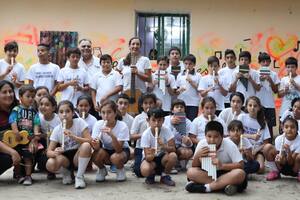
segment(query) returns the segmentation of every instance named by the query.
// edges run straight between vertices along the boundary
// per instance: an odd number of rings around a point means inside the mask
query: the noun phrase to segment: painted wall
[[[0,15],[0,49],[3,49],[3,44],[10,40],[17,40],[20,45],[19,61],[25,64],[27,68],[37,61],[36,54],[36,46],[39,41],[39,31],[44,30],[67,31],[79,31],[79,38],[88,38],[92,39],[94,46],[101,46],[103,53],[110,53],[116,60],[126,54],[128,39],[135,34],[135,12],[189,13],[191,17],[191,47],[190,52],[197,56],[198,66],[204,71],[206,67],[206,59],[216,51],[223,51],[227,48],[234,48],[238,54],[240,48],[251,51],[253,55],[253,68],[258,67],[257,56],[260,51],[267,51],[276,61],[275,65],[281,76],[284,72],[283,67],[285,58],[289,56],[300,58],[299,51],[293,51],[298,44],[300,29],[298,21],[300,17],[300,0],[255,0],[249,1],[229,0],[225,1],[219,0],[180,0],[176,1],[166,0],[115,0],[105,1],[99,0],[75,1],[67,1],[55,0],[51,1],[25,0],[1,2]],[[0,51],[0,57],[3,57],[4,52]]]

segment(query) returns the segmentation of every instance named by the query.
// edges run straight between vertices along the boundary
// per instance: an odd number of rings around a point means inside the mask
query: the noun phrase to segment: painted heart
[[[283,56],[292,51],[297,44],[298,39],[297,36],[288,36],[290,37],[286,40],[285,40],[278,36],[271,36],[267,39],[266,44],[266,48],[268,52],[274,59],[278,59]]]

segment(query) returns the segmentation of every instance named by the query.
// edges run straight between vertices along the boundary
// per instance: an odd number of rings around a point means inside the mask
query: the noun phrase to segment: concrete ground
[[[86,173],[85,177],[87,184],[87,188],[78,190],[74,189],[74,185],[62,185],[60,175],[58,175],[56,180],[48,181],[45,174],[39,173],[33,173],[34,184],[31,186],[18,185],[12,178],[12,169],[9,170],[4,174],[0,176],[0,200],[16,200],[21,199],[40,200],[45,199],[66,200],[81,199],[85,200],[114,199],[130,200],[159,199],[167,200],[186,199],[190,200],[197,199],[207,200],[246,199],[252,200],[259,199],[269,200],[300,199],[300,184],[295,178],[285,177],[279,180],[271,182],[266,182],[263,175],[254,175],[250,177],[247,190],[245,192],[229,197],[222,193],[202,194],[191,194],[185,191],[184,187],[186,183],[186,176],[184,172],[176,175],[171,175],[176,182],[176,187],[169,187],[158,183],[150,186],[145,184],[143,178],[136,178],[129,169],[130,163],[126,164],[127,172],[127,182],[115,182],[115,174],[110,173],[107,177],[107,181],[103,183],[95,183],[95,171]],[[156,181],[159,181],[159,177],[156,177]]]

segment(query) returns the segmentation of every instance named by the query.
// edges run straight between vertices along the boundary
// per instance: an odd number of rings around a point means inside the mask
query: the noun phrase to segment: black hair
[[[290,115],[289,115],[283,120],[282,124],[284,125],[287,121],[289,121],[295,124],[297,133],[298,131],[298,121]]]
[[[160,56],[159,58],[158,56],[157,63],[158,65],[160,61],[165,61],[168,65],[169,61],[169,58],[166,56]]]
[[[300,97],[298,97],[294,98],[291,102],[291,111],[293,107],[296,102],[300,101]]]
[[[171,110],[173,110],[176,105],[182,105],[185,109],[186,111],[186,105],[184,101],[179,99],[175,99],[174,101],[173,99],[171,106]]]
[[[5,44],[4,48],[4,52],[15,50],[18,52],[18,45],[16,41],[12,41],[8,42],[7,44]]]
[[[265,117],[263,109],[261,102],[259,98],[255,96],[250,96],[246,101],[245,112],[248,113],[247,106],[250,100],[252,100],[256,102],[260,108],[260,109],[257,114],[257,120],[262,130],[263,129],[267,126],[266,125]]]
[[[219,66],[219,59],[215,56],[210,56],[207,60],[207,64],[210,65],[211,65],[216,62]]]
[[[196,57],[192,54],[188,54],[190,55],[185,56],[183,60],[184,61],[189,61],[193,63],[194,64],[196,64]]]
[[[180,48],[174,46],[170,48],[168,54],[169,55],[170,55],[172,51],[178,51],[180,56],[181,56],[181,52]]]
[[[248,58],[250,63],[251,61],[251,53],[248,51],[243,51],[241,52],[240,52],[239,56],[239,60],[244,57]]]
[[[298,60],[294,57],[290,57],[285,60],[285,65],[296,65],[294,66],[298,67]]]
[[[61,106],[66,105],[68,105],[72,112],[76,111],[75,110],[75,109],[71,101],[68,100],[64,100],[60,102],[57,107],[57,110],[59,110]]]
[[[206,124],[205,129],[205,135],[206,135],[208,131],[215,131],[219,133],[221,137],[222,136],[223,138],[224,132],[223,126],[220,122],[216,121],[210,121]]]
[[[167,112],[166,112],[160,108],[151,108],[147,113],[148,119],[150,119],[150,117],[159,118],[163,118],[168,115]]]
[[[79,48],[68,48],[67,53],[66,54],[68,58],[72,55],[70,54],[76,54],[80,56],[81,56],[81,52]]]
[[[239,120],[232,120],[229,124],[227,128],[228,132],[232,130],[234,130],[234,128],[238,128],[238,130],[242,130],[243,131],[244,130],[242,122]]]
[[[244,95],[240,92],[233,92],[235,93],[231,93],[230,98],[230,103],[232,99],[234,96],[240,97],[239,98],[241,99],[242,103],[243,106],[245,99]]]
[[[54,108],[55,111],[54,112],[58,111],[57,110],[57,103],[54,97],[50,95],[45,95],[47,96],[43,96],[40,100],[40,101],[45,98],[48,99],[48,100],[52,105],[55,109]]]
[[[234,51],[235,50],[230,49],[226,49],[224,53],[225,55],[225,57],[230,54],[232,54],[236,59],[236,55]]]
[[[14,95],[13,94],[14,98],[13,96],[14,99],[9,109],[11,111],[14,107],[18,105],[18,100],[16,98],[14,90],[14,85],[9,81],[5,80],[1,80],[0,83],[0,90],[6,85],[7,85],[11,88]]]
[[[100,64],[102,61],[106,61],[109,60],[112,64],[112,58],[109,54],[105,54],[101,56],[100,59]]]
[[[86,94],[82,95],[77,99],[77,105],[76,103],[77,107],[79,103],[81,100],[87,100],[89,104],[90,108],[91,107],[93,106],[93,102],[91,96]]]
[[[38,91],[42,89],[45,89],[49,95],[49,89],[45,86],[39,86],[37,87],[36,88],[36,94],[37,92]]]
[[[260,63],[264,61],[271,61],[270,55],[265,52],[263,52],[259,54],[258,58],[258,62]]]
[[[22,85],[19,90],[19,96],[22,97],[28,90],[31,94],[32,93],[36,94],[36,89],[30,84],[24,84],[26,85]]]
[[[50,46],[49,45],[44,43],[41,43],[36,46],[38,47],[44,47],[48,52],[50,50]]]
[[[127,65],[128,66],[132,64],[131,61],[131,53],[130,54],[129,52],[123,61],[124,65]],[[130,39],[128,44],[130,45],[133,40],[135,39],[139,40],[140,44],[141,47],[142,45],[142,40],[138,37],[133,37]]]
[[[203,98],[201,102],[201,107],[202,109],[207,102],[212,102],[216,108],[216,102],[214,98],[209,96],[207,96]]]
[[[124,93],[122,93],[118,95],[116,102],[118,102],[119,99],[125,99],[129,101],[130,99],[128,95]]]
[[[117,105],[114,101],[110,100],[108,100],[104,101],[101,105],[100,110],[101,111],[103,107],[108,105],[116,114],[116,116],[115,120],[120,120],[120,121],[122,120],[122,116],[119,110],[118,111],[118,107]]]
[[[157,98],[155,94],[153,93],[146,93],[142,95],[141,98],[141,103],[142,105],[144,101],[149,98],[153,100],[154,102],[154,104],[156,104]]]

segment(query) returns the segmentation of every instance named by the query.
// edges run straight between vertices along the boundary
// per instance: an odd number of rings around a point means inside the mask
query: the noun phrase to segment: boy
[[[68,100],[72,102],[74,106],[74,108],[77,104],[77,99],[86,92],[88,92],[89,88],[87,77],[85,70],[79,68],[78,64],[80,57],[81,53],[79,49],[77,48],[70,48],[67,52],[67,57],[70,63],[70,67],[61,69],[59,73],[57,81],[58,81],[58,91],[61,91],[61,100]]]
[[[239,66],[238,70],[234,71],[235,80],[234,78],[231,83],[230,90],[232,92],[240,92],[244,95],[245,99],[246,99],[251,96],[255,96],[256,92],[259,91],[261,87],[259,77],[259,73],[248,66],[251,62],[251,56],[250,52],[246,51],[242,51],[239,55]],[[239,71],[241,65],[249,67],[249,71],[248,72],[243,74]]]
[[[133,170],[136,176],[138,177],[142,177],[140,169],[141,161],[142,163],[142,158],[143,148],[141,147],[141,143],[140,139],[142,135],[142,134],[148,127],[147,118],[147,111],[156,106],[156,102],[157,100],[155,95],[151,93],[147,93],[142,96],[141,97],[141,105],[143,112],[135,117],[132,123],[130,140],[132,141],[136,141],[136,144],[134,152],[134,157],[135,157]]]
[[[169,51],[169,57],[170,61],[169,66],[167,69],[168,73],[173,75],[175,78],[176,81],[178,75],[184,71],[185,67],[182,61],[180,61],[181,55],[181,50],[177,47],[171,47]]]
[[[172,169],[175,165],[177,160],[174,137],[172,133],[167,127],[163,126],[164,118],[165,114],[163,110],[158,108],[154,108],[149,110],[147,114],[150,127],[145,130],[142,135],[141,140],[141,146],[144,150],[143,155],[143,160],[141,166],[141,174],[146,178],[145,182],[148,184],[155,184],[155,174],[161,174],[160,182],[166,185],[171,186],[175,186],[175,182],[171,178],[169,174]]]
[[[183,100],[186,104],[186,114],[187,116],[191,121],[198,116],[198,114],[200,98],[198,94],[197,88],[198,88],[201,77],[196,71],[195,67],[196,63],[196,58],[194,55],[190,54],[184,58],[185,69],[186,68],[182,73],[178,75],[176,83],[177,83],[178,91],[177,89],[178,99],[179,99]]]
[[[131,130],[131,127],[134,119],[131,115],[130,116],[127,112],[129,104],[129,96],[126,94],[123,93],[119,94],[116,102],[118,107],[118,109],[120,112],[122,117],[122,121],[124,121],[128,127],[129,130]]]
[[[49,61],[49,49],[50,49],[49,45],[43,44],[38,44],[37,49],[37,51],[39,62],[31,66],[27,74],[27,79],[29,80],[29,84],[31,84],[36,88],[39,86],[46,86],[50,92],[50,95],[55,96],[55,95],[57,91],[57,78],[60,70],[59,66],[50,62]]]
[[[18,94],[19,88],[24,84],[25,78],[25,74],[26,74],[24,66],[20,63],[16,62],[16,58],[18,54],[18,44],[14,41],[8,43],[4,46],[5,58],[0,60],[0,80],[6,80],[10,81],[14,84],[15,88],[15,94],[17,95],[17,99],[19,99]]]
[[[264,109],[265,116],[271,136],[270,141],[272,141],[273,137],[273,127],[276,126],[276,117],[274,97],[273,94],[278,92],[278,87],[280,83],[280,80],[276,72],[273,71],[269,69],[270,63],[271,63],[271,59],[269,55],[264,52],[259,54],[258,59],[259,63],[261,67],[259,71],[260,75],[261,87],[259,91],[257,91],[257,98],[258,96]]]
[[[102,68],[101,72],[100,72],[93,76],[91,83],[92,94],[92,98],[95,109],[95,110],[99,111],[99,105],[101,105],[104,101],[109,99],[115,101],[117,98],[117,94],[123,90],[123,83],[121,75],[116,71],[112,69],[112,58],[109,54],[105,54],[101,56],[100,61]]]
[[[210,56],[207,61],[209,74],[201,78],[198,89],[202,97],[210,96],[214,98],[217,104],[216,109],[216,115],[218,116],[221,111],[225,108],[224,105],[224,101],[226,96],[228,92],[228,88],[227,77],[222,76],[218,76],[219,64],[219,59],[215,56]]]
[[[216,121],[211,121],[206,124],[205,130],[205,139],[199,142],[195,151],[194,158],[192,163],[192,167],[187,171],[187,177],[190,181],[186,185],[185,189],[190,192],[195,193],[199,192],[202,193],[210,192],[218,190],[225,190],[226,195],[233,195],[237,191],[242,191],[246,189],[247,183],[246,175],[243,169],[243,165],[244,165],[242,157],[236,145],[228,138],[223,138],[223,128],[222,124]],[[217,180],[213,180],[212,177],[208,176],[208,173],[200,168],[204,166],[202,166],[201,159],[208,156],[212,158],[212,164],[216,166],[217,170]],[[210,152],[207,144],[212,144],[216,145],[216,152]],[[211,155],[212,153],[216,153],[216,156]]]
[[[9,122],[11,126],[13,132],[16,136],[17,141],[21,140],[20,131],[24,130],[28,132],[28,137],[31,141],[27,145],[18,144],[15,148],[20,155],[24,160],[25,168],[25,177],[19,177],[18,182],[24,185],[31,185],[32,183],[31,173],[32,173],[33,158],[33,154],[37,151],[38,147],[38,143],[40,132],[39,133],[40,122],[39,115],[32,107],[34,100],[35,94],[35,90],[33,86],[29,85],[23,85],[19,91],[20,105],[13,108],[9,118]],[[15,170],[17,176],[20,176],[20,165]]]

